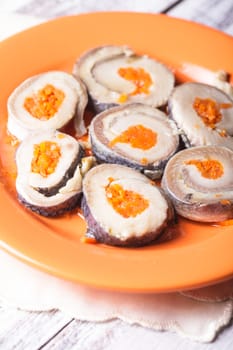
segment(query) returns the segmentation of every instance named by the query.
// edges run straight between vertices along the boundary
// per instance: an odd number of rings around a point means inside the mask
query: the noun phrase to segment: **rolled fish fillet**
[[[45,73],[39,74],[29,78],[22,82],[12,93],[9,97],[7,105],[8,111],[8,117],[7,128],[10,133],[20,140],[22,140],[32,132],[39,131],[43,132],[50,129],[57,130],[61,129],[74,117],[74,125],[77,136],[83,135],[86,131],[85,125],[83,119],[84,113],[88,100],[86,89],[84,85],[78,78],[74,78],[71,74],[60,71],[51,71]]]
[[[177,129],[175,125],[164,113],[157,109],[143,104],[135,103],[109,109],[99,114],[92,120],[89,130],[89,134],[93,153],[99,162],[104,163],[115,163],[129,166],[142,172],[153,180],[161,177],[164,168],[169,158],[178,150],[179,144],[179,138]]]
[[[42,133],[33,133],[23,140],[17,150],[16,155],[17,174],[16,185],[19,201],[33,211],[44,216],[57,216],[72,209],[77,205],[80,198],[82,186],[82,180],[81,165],[83,153],[79,143],[72,137],[66,134],[56,131],[50,131]]]
[[[99,242],[111,245],[122,246],[142,246],[153,242],[173,221],[174,216],[173,208],[169,200],[167,200],[162,190],[156,186],[145,176],[135,170],[121,165],[111,164],[101,164],[91,169],[85,176],[83,182],[83,192],[82,207],[83,213],[88,225],[88,230],[96,239]]]
[[[198,146],[217,145],[227,147],[233,150],[233,100],[224,92],[213,86],[201,83],[192,83],[188,82],[180,85],[174,88],[168,103],[170,116],[175,122],[180,132],[184,142],[187,147],[194,146]]]
[[[171,158],[168,162],[165,169],[162,180],[162,187],[171,200],[178,214],[184,217],[195,221],[206,222],[217,222],[227,220],[233,218],[233,178],[232,174],[233,164],[233,151],[224,147],[218,146],[201,146],[197,147],[191,147],[178,153]]]
[[[73,74],[84,82],[86,86],[96,112],[100,112],[108,108],[118,105],[135,102],[142,103],[156,107],[165,105],[174,86],[175,79],[173,72],[163,64],[152,58],[145,55],[141,55],[136,53],[131,49],[125,46],[120,46],[108,45],[94,48],[84,53],[76,62],[73,70]]]

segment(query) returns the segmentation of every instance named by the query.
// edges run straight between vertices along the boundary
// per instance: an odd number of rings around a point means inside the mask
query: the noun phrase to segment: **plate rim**
[[[223,274],[219,277],[217,277],[213,274],[205,277],[205,281],[200,282],[190,279],[184,283],[180,280],[176,285],[174,281],[172,286],[168,284],[163,286],[157,284],[149,285],[149,280],[147,286],[131,286],[125,282],[123,285],[118,282],[104,283],[104,279],[94,281],[89,278],[81,277],[74,274],[71,275],[60,270],[61,269],[48,266],[48,262],[39,260],[25,254],[22,244],[20,250],[12,245],[7,244],[7,240],[5,236],[5,241],[0,243],[0,247],[25,262],[33,266],[48,272],[54,275],[81,283],[96,287],[107,289],[111,289],[134,292],[161,292],[174,291],[195,288],[215,283],[215,282],[225,280],[233,276],[233,259],[232,261],[232,265],[225,274]],[[88,13],[61,17],[44,22],[30,28],[24,30],[0,42],[0,54],[2,50],[2,47],[10,45],[11,46],[15,41],[23,39],[26,36],[37,35],[38,31],[47,27],[55,27],[60,25],[65,22],[73,23],[76,19],[78,22],[80,18],[100,18],[107,17],[114,18],[118,17],[131,18],[152,18],[158,21],[166,21],[166,23],[183,23],[184,27],[186,25],[200,29],[224,38],[223,40],[230,40],[233,44],[233,38],[227,34],[202,24],[174,17],[170,17],[163,14],[146,13],[124,12],[99,12],[95,13]],[[35,222],[34,217],[30,216],[21,206],[12,199],[8,192],[4,189],[6,196],[4,197],[10,207],[14,203],[13,205],[16,209],[18,219],[18,215],[22,215],[30,228],[33,229]],[[51,234],[50,241],[56,240],[59,247],[59,252],[60,256],[63,256],[61,247],[59,242],[61,238]],[[73,242],[66,242],[66,245],[72,250]],[[89,255],[93,247],[88,247]],[[0,195],[0,204],[2,199],[2,195]],[[9,227],[9,224],[5,223],[6,227]],[[90,266],[88,273],[91,273]],[[73,255],[71,259],[75,259]],[[7,205],[5,209],[9,208]]]

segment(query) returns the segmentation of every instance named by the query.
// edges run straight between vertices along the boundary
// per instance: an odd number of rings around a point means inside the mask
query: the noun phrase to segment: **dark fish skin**
[[[179,136],[177,142],[174,146],[173,154],[168,155],[166,159],[158,159],[153,162],[146,164],[141,163],[135,160],[128,157],[122,153],[117,151],[114,147],[108,147],[108,142],[103,133],[104,124],[103,121],[107,116],[118,112],[123,113],[126,111],[132,113],[136,110],[137,111],[142,109],[143,111],[149,109],[150,113],[154,109],[148,106],[138,103],[133,104],[118,106],[110,109],[99,114],[92,120],[89,131],[89,135],[93,154],[97,160],[98,163],[105,163],[125,165],[125,166],[136,169],[145,175],[152,180],[156,179],[160,179],[162,175],[167,162],[172,155],[179,151],[181,147]]]
[[[177,213],[181,216],[193,221],[210,223],[219,222],[227,220],[232,219],[233,213],[233,202],[227,204],[221,203],[221,201],[214,203],[205,204],[201,203],[194,203],[186,201],[186,202],[182,201],[177,198],[173,198],[172,200],[175,207]],[[162,186],[165,191],[169,195],[168,191],[165,189],[164,182],[162,182]]]
[[[184,203],[180,202],[179,204],[177,201],[176,205],[176,209],[179,214],[191,220],[199,222],[205,222],[207,223],[216,222],[216,217],[219,222],[227,220],[232,219],[233,213],[233,202],[228,204],[224,204],[220,202],[207,204],[206,205],[200,204],[192,205],[188,205]]]
[[[133,168],[144,174],[148,177],[152,179],[157,179],[161,177],[167,161],[162,162],[161,161],[159,165],[155,166],[151,165],[145,166],[141,166],[137,163],[125,158],[119,156],[113,152],[110,154],[111,153],[105,154],[105,153],[98,150],[98,147],[96,147],[95,143],[92,142],[92,152],[96,159],[99,164],[104,163],[106,163],[124,165],[128,167]],[[149,172],[150,170],[150,175],[148,174]]]
[[[203,157],[207,154],[207,159],[219,155],[225,160],[228,167],[232,168],[233,152],[225,147],[213,146],[202,146],[200,147],[192,147],[182,151],[172,158],[167,165],[161,181],[161,187],[172,202],[177,213],[181,216],[193,221],[199,222],[212,223],[228,220],[233,218],[233,204],[232,195],[230,195],[233,183],[232,181],[232,177],[229,177],[228,182],[222,183],[221,188],[219,184],[212,184],[211,190],[204,184],[195,184],[195,178],[189,179],[187,171],[183,166],[185,160],[191,159],[194,157]],[[229,197],[224,200],[221,199],[221,192],[225,193],[229,192]],[[205,197],[208,193],[212,193],[216,195],[212,199],[206,200]],[[198,192],[202,193],[204,196],[194,197]],[[183,184],[179,188],[178,183]],[[185,154],[190,155],[185,158]]]
[[[68,180],[73,177],[75,171],[80,162],[81,159],[84,155],[84,150],[83,150],[80,145],[80,148],[76,158],[74,159],[69,168],[64,175],[62,179],[58,183],[51,187],[41,188],[35,188],[38,192],[42,194],[46,197],[50,197],[58,193],[60,188],[65,186]]]
[[[84,195],[81,202],[81,206],[83,214],[88,226],[88,228],[98,242],[101,243],[113,246],[128,247],[140,247],[155,243],[156,239],[165,232],[166,228],[168,228],[174,221],[174,214],[173,207],[169,204],[167,220],[158,228],[153,232],[146,232],[143,236],[139,237],[131,237],[125,240],[122,240],[109,233],[105,231],[95,219],[92,214]]]
[[[131,161],[128,159],[121,157],[120,157],[115,153],[112,150],[111,154],[110,151],[108,154],[98,149],[97,145],[96,145],[91,137],[90,136],[92,148],[92,152],[95,157],[96,158],[98,163],[103,163],[118,164],[123,165],[134,168],[139,171],[142,172],[143,170],[143,166],[140,166],[138,163]]]
[[[25,207],[38,214],[47,217],[58,217],[64,214],[69,211],[73,210],[74,209],[78,206],[80,205],[81,193],[82,192],[79,192],[72,197],[58,205],[56,205],[48,207],[43,207],[34,205],[27,202],[22,196],[18,195],[18,199]]]

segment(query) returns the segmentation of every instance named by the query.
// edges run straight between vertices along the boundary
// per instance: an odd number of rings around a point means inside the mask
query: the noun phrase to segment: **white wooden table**
[[[233,349],[233,323],[218,336],[214,343],[208,344],[201,344],[189,341],[171,333],[165,332],[157,332],[134,325],[129,325],[119,320],[101,323],[80,322],[58,311],[50,312],[30,312],[20,311],[0,304],[0,350],[30,350],[39,349],[68,350],[75,349],[90,350],[116,350],[120,349],[149,350],[169,349],[200,350],[228,350]],[[110,11],[114,10],[162,13],[199,22],[217,28],[233,36],[233,0],[136,0],[121,1],[117,0],[63,0],[0,0],[0,12],[1,16],[6,11],[13,13],[42,17],[47,19],[65,15],[97,11]]]

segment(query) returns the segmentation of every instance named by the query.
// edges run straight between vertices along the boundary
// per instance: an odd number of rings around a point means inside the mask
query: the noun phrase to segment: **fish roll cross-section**
[[[155,108],[143,104],[135,103],[109,109],[99,114],[92,120],[89,131],[90,139],[93,153],[99,162],[104,163],[115,163],[125,165],[136,169],[142,172],[149,177],[153,179],[157,179],[161,177],[164,168],[168,160],[179,148],[179,137],[175,123],[168,119],[166,114]]]
[[[47,130],[60,130],[67,125],[69,121],[74,120],[74,125],[77,136],[84,135],[86,131],[83,118],[88,99],[86,89],[84,85],[78,78],[74,78],[71,74],[60,71],[49,71],[51,72],[42,73],[27,79],[20,84],[12,93],[9,97],[7,105],[8,111],[8,118],[7,127],[8,131],[20,141],[26,137],[32,132],[39,131],[43,132]]]
[[[81,166],[83,151],[78,141],[69,135],[56,131],[49,131],[44,133],[33,133],[22,141],[16,152],[16,160],[17,170],[16,187],[19,201],[32,211],[44,216],[58,216],[72,209],[77,206],[81,195],[82,187],[82,179]]]
[[[137,171],[122,165],[112,164],[101,164],[91,169],[85,176],[83,182],[83,189],[82,210],[88,226],[88,230],[95,238],[98,242],[112,245],[128,247],[133,246],[142,246],[153,242],[158,236],[164,232],[174,219],[174,214],[173,207],[160,188],[154,185],[148,178]]]
[[[201,146],[197,147],[192,147],[182,151],[173,156],[168,162],[165,169],[162,180],[162,187],[172,201],[175,208],[178,214],[194,221],[207,222],[217,222],[227,220],[233,218],[233,178],[232,174],[233,164],[233,151],[227,148],[219,146]]]
[[[125,46],[106,45],[90,49],[77,59],[73,69],[73,74],[82,80],[86,86],[90,98],[96,112],[98,113],[108,108],[118,105],[138,102],[157,107],[165,105],[174,86],[175,79],[172,71],[162,63],[146,55],[142,55],[138,54],[131,49]]]

